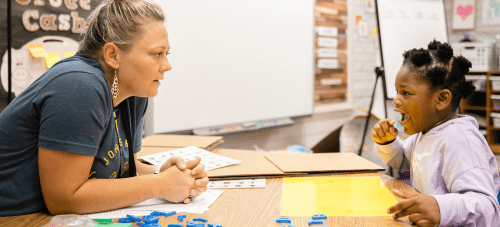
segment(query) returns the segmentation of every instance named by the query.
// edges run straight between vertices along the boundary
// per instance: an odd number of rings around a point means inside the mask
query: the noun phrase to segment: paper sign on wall
[[[33,57],[38,58],[45,57],[46,53],[45,49],[44,48],[43,44],[33,44],[28,46],[28,49],[30,53]]]
[[[337,58],[338,56],[338,50],[333,48],[318,48],[318,57],[323,58],[321,57],[333,58]]]
[[[64,53],[64,58],[68,58],[76,54],[76,52],[68,52]]]
[[[318,41],[318,46],[323,47],[338,47],[338,40],[337,38],[333,38],[319,37],[317,43]]]
[[[59,53],[47,53],[45,56],[45,62],[48,69],[49,67],[49,69],[56,63],[60,60],[60,56]]]
[[[338,60],[334,59],[318,59],[318,62],[317,67],[320,68],[331,69],[335,69],[339,68],[339,65]]]
[[[319,26],[317,27],[316,28],[317,32],[319,36],[331,36],[335,37],[338,36],[338,28],[335,27]]]

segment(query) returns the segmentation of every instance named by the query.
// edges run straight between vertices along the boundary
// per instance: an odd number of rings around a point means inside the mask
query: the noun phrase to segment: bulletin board
[[[85,20],[90,13],[99,3],[99,1],[84,0],[78,1],[16,0],[9,0],[11,5],[12,49],[11,57],[11,97],[12,99],[26,88],[35,80],[48,70],[45,57],[34,57],[29,51],[29,46],[34,44],[42,45],[46,53],[52,53],[52,56],[58,55],[61,60],[78,50],[78,41],[80,38],[80,32],[83,28]],[[9,79],[8,70],[8,51],[7,42],[8,38],[7,27],[7,2],[2,2],[0,6],[1,17],[0,22],[0,36],[2,41],[0,45],[0,112],[8,105],[8,83]]]
[[[317,106],[328,104],[333,104],[347,102],[348,94],[347,85],[348,81],[347,62],[347,27],[348,23],[347,10],[347,0],[341,0],[335,1],[327,0],[316,0],[315,13],[316,35],[315,39],[316,43],[315,60],[316,64],[315,77],[314,105]]]

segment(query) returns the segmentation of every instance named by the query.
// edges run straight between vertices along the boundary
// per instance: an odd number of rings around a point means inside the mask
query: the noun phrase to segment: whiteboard
[[[164,133],[278,118],[311,115],[313,110],[314,74],[314,12],[315,0],[157,0],[166,15],[166,26],[171,48],[168,57],[172,67],[171,71],[166,72],[157,96],[152,99],[153,108],[153,133]]]
[[[395,80],[397,73],[402,65],[404,59],[403,52],[415,48],[427,48],[427,45],[434,39],[443,42],[448,42],[444,5],[442,0],[378,0],[378,14],[383,58],[385,73],[387,93],[388,98],[392,99],[396,96],[395,85]]]

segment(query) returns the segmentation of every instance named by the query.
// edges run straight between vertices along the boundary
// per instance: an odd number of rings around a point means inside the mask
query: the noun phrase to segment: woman
[[[155,167],[136,162],[136,154],[140,151],[143,120],[147,105],[147,98],[156,96],[165,71],[172,70],[167,55],[170,48],[162,10],[157,4],[146,0],[105,0],[89,15],[78,54],[57,63],[15,99],[0,115],[0,216],[17,215],[47,211],[53,214],[72,213],[93,213],[125,207],[152,198],[163,198],[170,201],[187,203],[207,190],[208,178],[200,159],[187,162],[178,157],[173,157],[158,169],[159,174],[154,175]]]

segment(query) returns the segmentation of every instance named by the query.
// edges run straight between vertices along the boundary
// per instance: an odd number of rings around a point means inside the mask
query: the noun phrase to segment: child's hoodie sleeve
[[[405,170],[410,170],[410,164],[409,160],[411,160],[411,152],[409,152],[409,148],[410,148],[414,137],[412,136],[408,138],[403,142],[398,136],[393,142],[388,144],[382,145],[375,143],[374,153],[381,157],[385,165],[398,169],[402,172],[407,171]]]

